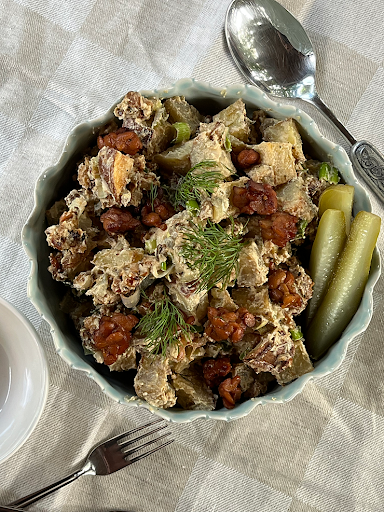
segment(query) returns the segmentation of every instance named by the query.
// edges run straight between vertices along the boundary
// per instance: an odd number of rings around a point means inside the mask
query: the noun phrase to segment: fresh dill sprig
[[[196,201],[200,204],[203,197],[202,193],[204,192],[209,195],[213,193],[216,188],[223,177],[219,170],[209,170],[209,168],[218,167],[218,163],[212,160],[207,160],[199,163],[192,167],[188,172],[179,182],[175,191],[173,202],[175,207],[181,205],[185,207],[189,201]],[[195,170],[202,168],[204,169],[196,173]]]
[[[179,344],[179,337],[182,335],[191,341],[192,335],[191,325],[187,324],[181,311],[173,304],[164,290],[164,296],[160,299],[153,303],[153,310],[149,312],[141,318],[137,328],[146,338],[148,341],[147,347],[151,354],[154,356],[161,354],[165,358],[168,346]]]
[[[149,198],[152,209],[153,212],[154,210],[154,201],[157,196],[158,192],[158,187],[152,183],[151,182],[149,193]]]
[[[209,290],[214,287],[217,283],[222,282],[223,287],[229,286],[233,269],[238,275],[239,257],[240,252],[244,245],[241,234],[235,234],[235,228],[233,218],[230,218],[231,222],[231,227],[229,233],[221,226],[208,221],[206,228],[196,225],[194,225],[185,231],[184,241],[181,247],[181,254],[184,258],[188,267],[200,272],[198,291],[205,290]]]

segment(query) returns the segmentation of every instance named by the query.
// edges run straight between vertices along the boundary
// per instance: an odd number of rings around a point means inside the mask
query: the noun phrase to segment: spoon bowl
[[[287,11],[274,1],[268,0],[235,0],[226,14],[225,29],[229,48],[235,61],[246,78],[252,77],[252,81],[265,91],[277,97],[301,98],[312,99],[316,94],[315,81],[316,57],[310,40],[300,23]]]

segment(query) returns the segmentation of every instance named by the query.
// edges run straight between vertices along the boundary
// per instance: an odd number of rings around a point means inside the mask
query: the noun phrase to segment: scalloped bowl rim
[[[92,129],[108,122],[116,102],[106,113],[95,119],[81,123],[72,129],[66,140],[62,153],[56,164],[45,170],[37,180],[34,196],[34,208],[22,231],[22,240],[24,249],[30,261],[30,272],[27,289],[28,297],[43,319],[48,322],[57,353],[74,369],[83,371],[98,384],[104,393],[114,400],[124,405],[142,407],[169,421],[178,423],[189,422],[199,418],[229,421],[243,417],[250,413],[256,406],[290,401],[303,390],[307,382],[326,376],[338,368],[344,359],[350,342],[368,327],[373,311],[373,288],[381,273],[380,253],[375,249],[369,278],[358,310],[340,338],[320,361],[316,363],[315,368],[311,373],[302,376],[286,386],[278,388],[263,396],[249,399],[230,410],[224,409],[212,411],[198,410],[162,409],[151,406],[143,400],[118,390],[76,353],[69,349],[54,317],[47,306],[44,293],[39,288],[37,280],[38,274],[37,256],[33,242],[33,233],[42,207],[40,198],[44,196],[43,191],[47,178],[61,172],[75,143],[76,135],[79,131]],[[169,97],[176,95],[188,95],[188,91],[196,90],[202,99],[206,94],[218,98],[243,98],[245,103],[249,102],[280,117],[292,117],[297,120],[309,138],[331,156],[334,163],[340,170],[347,182],[355,187],[355,197],[359,197],[364,209],[371,212],[371,204],[367,192],[357,181],[350,161],[344,149],[323,136],[312,118],[300,109],[292,105],[284,105],[272,99],[259,89],[251,85],[237,84],[218,88],[207,83],[190,79],[181,79],[169,87],[156,89],[152,91],[142,90],[141,93],[147,96]]]

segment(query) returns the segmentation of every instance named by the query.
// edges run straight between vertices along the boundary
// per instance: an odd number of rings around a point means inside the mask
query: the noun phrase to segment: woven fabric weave
[[[94,444],[127,428],[147,422],[151,415],[147,411],[114,403],[84,374],[73,370],[55,353],[48,327],[29,302],[26,292],[29,263],[21,245],[20,232],[32,209],[34,183],[43,170],[57,161],[68,133],[79,122],[99,116],[127,91],[167,86],[182,77],[191,77],[222,86],[244,81],[230,57],[223,34],[224,16],[230,0],[66,0],[0,0],[0,295],[26,315],[39,333],[47,354],[51,375],[48,401],[42,417],[30,438],[0,469],[0,503],[8,503],[74,471]],[[384,456],[381,447],[384,437],[384,387],[382,349],[384,284],[381,278],[374,291],[374,315],[368,330],[352,342],[343,365],[331,375],[308,384],[302,393],[289,403],[256,408],[249,416],[235,422],[198,421],[169,427],[176,442],[158,454],[108,477],[83,477],[28,509],[32,511],[94,512],[116,509],[138,512],[207,512],[233,509],[242,512],[365,512],[384,509]],[[321,96],[356,138],[371,141],[384,154],[384,17],[381,0],[280,0],[303,24],[315,46],[318,64],[317,87]],[[325,119],[313,107],[300,102],[300,107],[315,119],[324,135],[347,148],[346,144]],[[383,216],[383,206],[372,194],[373,212]],[[383,234],[377,244],[382,255],[384,248]]]

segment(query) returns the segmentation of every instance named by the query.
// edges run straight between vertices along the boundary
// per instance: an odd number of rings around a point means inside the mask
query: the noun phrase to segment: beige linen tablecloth
[[[182,77],[193,77],[220,86],[244,81],[231,60],[224,40],[223,21],[230,0],[0,0],[0,222],[0,295],[12,303],[30,319],[39,334],[47,354],[50,371],[49,399],[39,424],[24,446],[0,467],[0,503],[6,503],[44,486],[78,468],[90,448],[102,439],[150,419],[148,411],[116,404],[82,373],[72,370],[55,352],[48,327],[29,302],[25,291],[30,266],[21,246],[20,232],[33,206],[34,183],[43,170],[57,161],[69,131],[79,122],[99,116],[127,91],[165,86]],[[330,376],[312,382],[290,403],[257,407],[249,416],[236,422],[202,421],[170,426],[176,442],[156,455],[108,477],[84,477],[33,506],[29,510],[77,512],[108,511],[114,508],[138,512],[206,512],[226,510],[245,512],[367,512],[384,510],[384,433],[383,280],[378,281],[374,295],[375,312],[368,330],[352,342],[343,365]],[[370,140],[384,153],[384,74],[383,63],[384,23],[383,0],[280,0],[306,27],[319,55],[317,82],[320,94],[357,139]],[[314,108],[299,102],[299,106],[315,118],[324,134],[340,144],[345,143]],[[384,207],[372,196],[373,211],[382,216]],[[383,252],[384,242],[381,235],[378,248]]]

